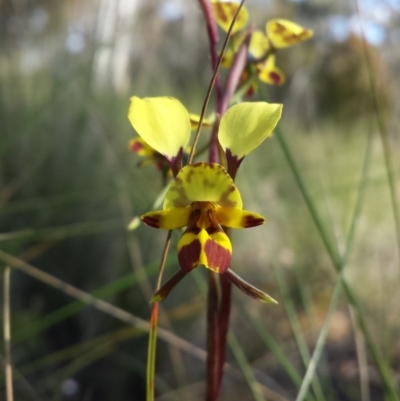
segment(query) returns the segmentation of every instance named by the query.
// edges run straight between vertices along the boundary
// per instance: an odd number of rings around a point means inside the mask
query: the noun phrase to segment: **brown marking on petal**
[[[142,217],[141,215],[141,220],[146,224],[155,228],[160,228],[160,218],[158,217],[152,217],[144,215]]]
[[[281,34],[285,32],[286,30],[286,28],[281,24],[277,22],[276,21],[273,25],[273,29],[271,29],[275,32],[273,33],[277,33]]]
[[[249,215],[245,217],[244,218],[243,224],[245,228],[253,227],[264,224],[265,220],[264,218],[260,217],[261,218],[256,218],[251,215]]]
[[[219,198],[218,204],[225,207],[234,207],[236,206],[236,202],[230,200],[229,198],[230,194],[236,190],[236,188],[232,181],[232,183],[220,196],[220,200]],[[219,166],[220,168],[220,173],[225,175],[227,176],[232,180],[232,176],[221,166]]]
[[[188,272],[199,266],[199,261],[201,249],[201,244],[199,240],[195,239],[189,244],[184,246],[179,250],[178,255],[178,259],[181,267],[183,271]]]
[[[193,170],[190,170],[187,175],[186,178],[186,182],[189,183],[191,182],[192,178],[193,175],[195,174]]]
[[[208,268],[221,274],[225,272],[229,267],[231,259],[231,253],[225,248],[221,246],[213,240],[208,240],[205,244],[204,248],[204,252],[205,252],[207,256]]]
[[[174,177],[176,177],[182,167],[183,148],[181,147],[180,147],[178,152],[175,156],[170,158],[171,159],[165,158],[169,161],[171,169],[173,173]]]
[[[228,22],[228,17],[227,15],[222,8],[223,7],[216,6],[215,5],[214,10],[216,16],[220,21],[225,23]]]
[[[214,234],[221,231],[221,229],[217,226],[213,226],[206,228],[207,233],[210,235]]]
[[[274,33],[280,34],[285,42],[289,44],[296,43],[304,40],[309,38],[311,35],[310,36],[311,31],[307,29],[303,29],[299,34],[296,34],[290,31],[284,26],[278,22],[275,22],[272,29]]]
[[[189,219],[188,228],[192,228],[195,227],[197,222],[201,215],[201,210],[197,209],[193,209],[193,205],[192,208],[192,210],[189,216]]]
[[[271,71],[270,73],[269,71],[269,75],[268,73],[270,79],[272,80],[274,84],[279,85],[281,82],[281,76],[277,73],[273,71]]]
[[[186,191],[183,184],[183,180],[178,176],[176,178],[175,176],[175,181],[176,185],[169,190],[172,191],[176,193],[176,198],[174,201],[175,206],[178,207],[183,207],[188,206],[191,202],[188,197],[186,193]]]
[[[202,228],[200,228],[195,225],[190,225],[190,227],[189,225],[185,231],[185,235],[187,233],[191,233],[195,235],[198,235],[200,233],[201,229]]]
[[[228,147],[226,150],[226,157],[228,166],[228,173],[233,180],[234,180],[238,169],[240,165],[244,158],[244,157],[240,159],[235,155],[233,155],[231,151]]]
[[[130,150],[134,152],[138,152],[142,149],[144,148],[143,144],[138,141],[134,140],[130,143]]]

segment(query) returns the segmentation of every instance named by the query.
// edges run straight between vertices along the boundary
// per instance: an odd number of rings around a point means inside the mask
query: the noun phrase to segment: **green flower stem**
[[[319,232],[328,253],[337,272],[340,273],[342,266],[342,261],[338,253],[337,249],[333,247],[329,240],[328,234],[325,229],[321,219],[303,180],[299,172],[298,168],[290,150],[279,128],[275,130],[276,137],[279,143],[293,174],[308,208],[312,218]],[[372,357],[380,374],[390,400],[400,400],[390,374],[387,366],[383,360],[376,346],[368,328],[358,300],[355,294],[343,277],[342,282],[344,291],[349,302],[353,307],[358,324],[364,336]]]
[[[158,315],[158,302],[152,304],[150,323],[149,338],[147,359],[146,378],[146,401],[154,401],[155,379],[155,369],[156,347],[157,337]]]
[[[146,401],[154,401],[155,377],[155,364],[156,350],[157,338],[158,316],[158,302],[154,302],[152,305],[150,322],[149,339],[148,347],[147,364],[146,387]],[[170,244],[171,242],[172,230],[169,230],[167,236],[164,247],[156,283],[156,291],[158,291],[161,285],[161,282],[164,269]]]

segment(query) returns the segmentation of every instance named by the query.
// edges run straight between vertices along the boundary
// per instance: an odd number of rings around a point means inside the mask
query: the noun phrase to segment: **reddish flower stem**
[[[216,273],[209,271],[209,284],[207,318],[208,327],[207,334],[207,380],[206,401],[217,401],[221,386],[226,347],[227,335],[229,325],[231,298],[231,282],[221,274],[218,281]],[[218,56],[218,31],[211,4],[209,0],[199,0],[205,18],[209,40],[211,62],[214,73],[206,98],[195,139],[194,146],[196,145],[205,111],[212,88],[213,82],[216,89],[216,110],[218,117],[222,116],[229,106],[230,100],[238,85],[241,74],[246,64],[247,51],[249,36],[245,41],[235,58],[224,89],[222,94],[220,83],[219,68],[221,64],[223,53],[227,47],[230,35],[238,14],[245,0],[242,0],[232,22],[223,45],[221,52]],[[217,118],[212,131],[209,149],[209,163],[219,163],[219,153],[218,130],[219,122]],[[193,158],[193,148],[189,158],[189,164]],[[221,293],[217,292],[220,285]]]
[[[218,108],[217,112],[219,116],[222,116],[227,110],[232,97],[234,94],[239,84],[241,77],[246,65],[247,59],[248,48],[251,36],[254,29],[252,28],[247,32],[246,37],[235,56],[228,74],[224,88],[223,94],[221,100],[218,104]]]
[[[214,71],[218,64],[218,47],[219,37],[217,25],[214,16],[211,3],[209,0],[199,0],[199,2],[203,12],[206,24],[209,41],[209,47],[211,62],[212,71]],[[217,104],[221,98],[222,92],[220,82],[220,78],[218,75],[215,81],[216,96]]]
[[[218,315],[219,329],[218,366],[218,377],[219,387],[221,386],[226,349],[226,342],[229,325],[231,305],[231,293],[232,285],[228,278],[223,274],[219,276],[221,292],[221,299],[219,311]]]
[[[208,325],[207,330],[207,378],[206,401],[214,401],[218,400],[221,380],[220,373],[220,366],[221,364],[219,360],[221,353],[219,348],[221,345],[220,340],[218,304],[219,303],[218,296],[218,283],[217,274],[209,270],[208,306],[207,311],[207,321]]]

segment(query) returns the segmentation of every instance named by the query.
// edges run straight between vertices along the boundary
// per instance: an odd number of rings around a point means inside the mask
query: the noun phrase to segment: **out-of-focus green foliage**
[[[149,209],[163,188],[158,172],[150,166],[137,169],[138,157],[127,150],[129,140],[135,135],[126,116],[130,96],[175,96],[198,115],[210,77],[205,27],[196,1],[100,1],[40,2],[4,1],[0,3],[0,248],[87,292],[111,285],[107,301],[148,320],[154,270],[162,250],[163,234],[142,226],[128,232],[128,222]],[[376,123],[376,105],[383,118],[392,150],[399,149],[398,45],[394,39],[400,23],[397,9],[385,25],[387,40],[379,46],[368,45],[366,54],[359,38],[352,36],[342,42],[333,42],[329,27],[330,18],[339,15],[358,18],[348,2],[249,2],[250,18],[260,29],[268,18],[288,18],[316,30],[313,41],[278,55],[288,81],[282,88],[261,87],[260,99],[285,103],[281,127],[332,243],[342,252],[352,223],[369,132],[373,138],[365,192],[345,275],[360,300],[371,333],[389,366],[398,371],[399,349],[398,293],[399,259],[385,165]],[[264,289],[280,302],[280,306],[267,308],[234,293],[233,331],[268,399],[272,391],[291,401],[295,397],[304,366],[299,341],[312,351],[327,310],[337,276],[276,138],[271,138],[244,163],[237,182],[247,209],[260,211],[267,219],[267,225],[233,237],[234,244],[233,267],[245,278]],[[70,297],[14,269],[11,276],[12,306],[13,362],[17,373],[26,377],[15,381],[16,400],[41,399],[102,400],[144,399],[144,382],[147,334],[129,329],[126,324],[88,306],[82,310],[70,306]],[[325,399],[358,399],[368,390],[371,400],[384,400],[384,390],[369,359],[344,296],[334,314],[318,376]],[[161,340],[158,365],[160,399],[202,399],[204,361]],[[186,278],[164,304],[165,312],[160,325],[204,349],[205,304],[198,289],[203,272],[196,272],[197,276]],[[223,389],[223,399],[250,399],[249,391],[235,361],[237,350],[228,356],[229,367]],[[399,187],[400,160],[394,159],[395,179]],[[124,276],[129,284],[132,274],[138,279],[131,285],[118,285]],[[167,268],[171,274],[177,267],[173,259]]]

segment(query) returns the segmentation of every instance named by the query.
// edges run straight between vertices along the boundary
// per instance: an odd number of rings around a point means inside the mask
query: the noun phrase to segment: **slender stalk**
[[[204,17],[206,22],[207,32],[209,40],[209,49],[211,62],[211,66],[213,71],[216,69],[218,62],[218,44],[219,40],[218,29],[213,13],[211,2],[208,0],[199,0],[200,5],[202,9]],[[220,81],[220,77],[217,75],[215,82],[216,96],[217,104],[222,95]]]
[[[148,347],[147,364],[146,387],[146,401],[154,401],[155,377],[155,365],[156,351],[157,339],[158,317],[159,306],[158,302],[153,302],[151,310],[150,326]],[[164,247],[159,270],[156,283],[156,292],[160,287],[163,273],[167,256],[171,241],[172,231],[173,230],[169,230],[167,236]]]
[[[147,360],[146,379],[146,401],[154,401],[155,379],[155,369],[156,347],[157,337],[158,315],[158,307],[159,303],[155,301],[152,305],[150,321],[150,326],[148,348]]]
[[[222,378],[223,374],[223,367],[225,359],[226,347],[226,341],[229,325],[231,305],[231,300],[232,284],[228,278],[224,275],[219,275],[219,279],[221,292],[221,301],[219,307],[218,315],[219,329],[219,341],[220,345],[219,350],[219,358],[218,375],[219,385],[221,385]]]
[[[6,394],[6,401],[13,401],[13,377],[12,370],[11,347],[11,341],[10,318],[10,277],[11,269],[8,265],[4,271],[4,294],[3,317],[3,324],[5,355],[5,372]]]
[[[207,346],[208,350],[207,369],[207,384],[206,397],[207,401],[217,401],[221,385],[229,322],[231,298],[231,282],[226,278],[222,276],[218,279],[214,272],[209,272],[208,308],[207,313]],[[230,72],[223,93],[221,92],[219,72],[222,60],[228,44],[234,24],[245,0],[242,0],[233,18],[222,47],[219,57],[217,57],[218,32],[210,0],[200,0],[206,20],[209,37],[211,59],[213,74],[202,109],[199,123],[189,158],[188,163],[192,162],[199,137],[204,117],[214,85],[216,85],[216,109],[218,118],[224,114],[229,104],[230,99],[239,81],[240,74],[244,67],[246,59],[248,40],[246,47],[243,47],[235,59],[236,62]],[[219,163],[219,158],[218,126],[219,122],[217,118],[212,131],[209,148],[209,163]],[[218,283],[222,291],[218,294]]]
[[[242,0],[234,16],[231,24],[226,36],[216,65],[211,79],[203,105],[198,126],[188,160],[188,164],[192,163],[195,152],[196,147],[199,139],[203,121],[208,104],[211,96],[212,90],[214,86],[217,79],[224,54],[228,45],[232,30],[238,15],[245,1],[246,0]],[[203,2],[209,2],[209,0],[200,0]]]

